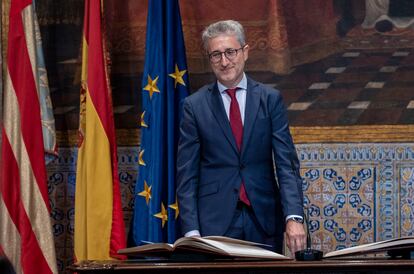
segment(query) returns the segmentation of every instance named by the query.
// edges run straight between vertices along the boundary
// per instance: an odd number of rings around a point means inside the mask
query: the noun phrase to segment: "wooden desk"
[[[369,259],[342,259],[332,260],[327,260],[311,262],[287,261],[247,261],[243,260],[235,261],[190,262],[177,262],[157,261],[147,262],[130,260],[121,262],[109,261],[90,261],[84,262],[78,265],[73,265],[68,269],[74,272],[83,273],[143,273],[147,274],[156,273],[160,274],[165,273],[172,274],[176,273],[195,274],[231,273],[236,274],[242,274],[299,273],[315,273],[346,274],[350,273],[355,274],[375,274],[414,273],[414,260]]]

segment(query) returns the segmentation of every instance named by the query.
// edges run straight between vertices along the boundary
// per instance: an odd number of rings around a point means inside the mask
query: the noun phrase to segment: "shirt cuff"
[[[295,218],[298,218],[302,220],[303,220],[303,217],[299,215],[288,215],[285,220],[286,223],[289,219]]]
[[[199,231],[197,230],[192,230],[186,233],[185,234],[184,236],[187,237],[197,236],[201,236]]]

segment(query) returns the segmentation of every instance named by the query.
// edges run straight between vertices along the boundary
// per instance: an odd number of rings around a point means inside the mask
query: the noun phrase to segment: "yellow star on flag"
[[[173,209],[174,211],[175,209],[175,219],[177,219],[179,215],[179,210],[177,198],[175,202],[176,203],[169,205],[169,208]]]
[[[160,91],[157,86],[157,82],[159,77],[157,76],[153,81],[150,76],[149,74],[148,76],[148,83],[144,88],[145,91],[146,89],[149,93],[150,99],[152,99],[152,96],[154,92],[158,92],[159,93]]]
[[[168,218],[167,211],[164,206],[162,202],[161,204],[161,212],[160,212],[156,214],[154,214],[154,216],[161,219],[162,221],[162,227],[164,227],[166,221],[168,221]]]
[[[137,194],[140,196],[146,197],[145,198],[147,206],[149,202],[149,200],[152,198],[151,193],[152,195],[151,190],[152,186],[148,186],[147,182],[144,179],[144,190],[141,192]]]
[[[145,111],[143,111],[141,115],[141,122],[140,123],[141,127],[149,128],[148,127],[148,126],[145,122],[144,115],[145,117]]]
[[[177,83],[183,84],[181,85],[185,86],[185,83],[183,77],[186,72],[186,70],[184,70],[180,71],[177,64],[175,66],[175,72],[168,75],[171,77],[175,79],[175,87],[176,89]]]
[[[144,151],[146,150],[142,150],[141,152],[140,150],[139,156],[139,160],[138,158],[139,162],[139,166],[140,165],[146,166],[146,165],[143,159]]]

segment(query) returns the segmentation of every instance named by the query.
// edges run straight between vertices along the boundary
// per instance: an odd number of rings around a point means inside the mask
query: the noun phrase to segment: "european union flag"
[[[141,117],[141,144],[139,156],[139,172],[135,190],[135,204],[132,235],[136,245],[141,245],[143,241],[160,242],[174,242],[176,238],[176,224],[179,213],[175,191],[176,187],[176,154],[179,132],[178,124],[181,114],[181,104],[184,98],[188,93],[188,76],[183,35],[178,0],[150,0],[148,9],[145,63],[143,76],[142,97],[143,107]]]

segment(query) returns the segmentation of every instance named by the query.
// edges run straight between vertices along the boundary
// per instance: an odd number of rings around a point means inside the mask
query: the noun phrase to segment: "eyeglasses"
[[[239,50],[243,50],[245,46],[241,46],[243,47],[237,49],[229,48],[222,52],[218,51],[214,51],[208,55],[211,62],[214,63],[219,63],[222,59],[223,53],[228,60],[233,60],[237,55]]]

